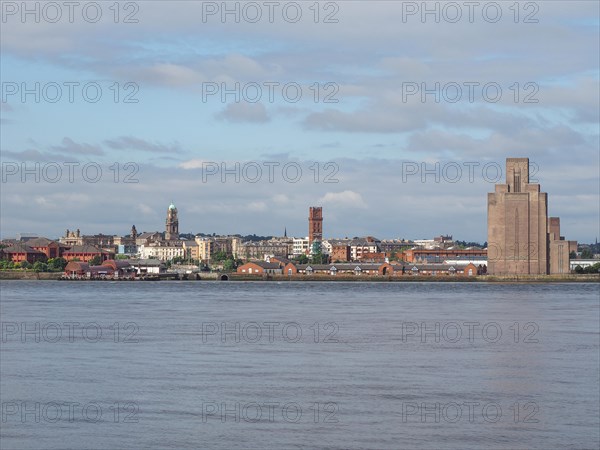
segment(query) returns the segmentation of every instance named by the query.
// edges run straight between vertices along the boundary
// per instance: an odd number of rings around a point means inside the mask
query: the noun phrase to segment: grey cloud
[[[104,141],[104,144],[112,149],[119,150],[134,150],[153,153],[180,153],[181,149],[179,143],[174,143],[169,145],[160,143],[153,143],[146,140],[130,136],[122,136],[117,138],[111,139]]]
[[[260,103],[232,103],[228,104],[224,110],[217,115],[217,118],[223,120],[234,123],[266,123],[270,121],[270,118],[265,107]]]
[[[409,131],[423,126],[427,123],[423,118],[408,114],[398,115],[387,114],[383,111],[371,110],[364,110],[348,113],[335,109],[329,109],[325,111],[309,114],[305,119],[303,123],[306,128],[311,130],[332,131],[357,132],[394,133]]]
[[[578,161],[584,164],[594,149],[594,140],[590,141],[576,131],[566,126],[553,126],[542,129],[536,128],[519,129],[512,132],[494,132],[485,137],[475,138],[466,134],[436,130],[421,131],[413,134],[409,140],[406,150],[415,154],[427,155],[436,158],[442,157],[448,153],[458,158],[480,157],[484,154],[488,157],[497,157],[507,153],[527,155],[532,158],[543,156],[547,157],[552,156],[555,164],[567,161]]]
[[[9,158],[13,158],[20,162],[22,161],[45,162],[55,161],[61,157],[61,155],[53,155],[46,153],[40,152],[39,150],[31,149],[27,149],[29,150],[17,151],[2,150],[1,154],[2,154],[3,159]]]
[[[466,175],[457,182],[451,183],[443,178],[437,182],[431,174],[423,180],[420,174],[403,178],[403,160],[369,159],[358,160],[348,158],[337,160],[339,166],[338,183],[315,183],[312,172],[308,169],[315,161],[300,161],[304,176],[296,183],[286,182],[276,169],[274,182],[270,183],[265,170],[259,183],[237,182],[232,175],[223,183],[219,175],[210,177],[204,182],[197,170],[141,165],[137,177],[139,184],[115,183],[112,172],[106,168],[106,175],[99,183],[85,183],[76,171],[74,185],[63,180],[59,183],[20,183],[16,176],[4,184],[0,194],[2,213],[0,221],[3,237],[22,231],[38,232],[51,236],[58,236],[67,228],[79,227],[85,233],[105,233],[126,234],[133,223],[140,230],[162,230],[164,223],[162,217],[169,202],[174,201],[180,211],[180,228],[182,232],[196,232],[280,234],[286,225],[290,234],[305,236],[307,227],[306,209],[320,200],[326,200],[324,230],[326,236],[364,235],[371,234],[382,238],[389,237],[419,238],[449,233],[458,238],[484,241],[486,237],[486,194],[494,189],[493,183],[482,178],[481,165],[476,168],[475,179],[471,182]],[[541,154],[535,160],[539,166],[538,178],[544,192],[548,192],[550,200],[549,214],[562,216],[565,221],[564,232],[569,238],[590,240],[588,233],[596,228],[599,199],[594,165],[584,168],[577,164],[556,164],[554,157]],[[577,170],[582,180],[576,187],[562,175],[568,170]],[[157,214],[142,214],[132,206],[132,198],[144,198],[143,205],[146,212],[154,210]],[[505,157],[523,155],[508,152],[491,160],[503,167]],[[359,201],[364,213],[358,215],[348,202]],[[5,212],[19,207],[19,219],[14,220]],[[462,161],[447,158],[437,161],[443,164]],[[393,215],[392,211],[410,211],[410,214]],[[60,206],[62,212],[60,216],[50,213]],[[39,222],[40,213],[47,217],[43,224]],[[433,169],[436,159],[426,162]],[[97,196],[98,188],[103,191],[102,199]],[[169,180],[169,183],[158,183],[154,180]]]
[[[51,150],[57,152],[66,154],[70,156],[73,155],[103,155],[104,151],[98,146],[85,143],[78,143],[72,140],[71,138],[65,137],[62,141],[61,145],[53,146],[50,147]]]

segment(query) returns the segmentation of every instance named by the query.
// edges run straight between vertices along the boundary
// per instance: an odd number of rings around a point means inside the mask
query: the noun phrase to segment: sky
[[[127,234],[134,223],[138,231],[164,230],[166,212],[171,201],[179,208],[180,232],[271,235],[306,236],[309,206],[323,206],[325,237],[375,236],[381,239],[424,239],[448,233],[458,240],[487,241],[487,194],[503,181],[506,157],[529,157],[532,177],[549,196],[548,214],[561,217],[561,232],[566,238],[590,243],[600,235],[599,46],[599,3],[595,1],[406,2],[405,1],[237,2],[167,1],[109,2],[2,2],[0,75],[2,83],[0,159],[2,164],[0,238],[27,232],[55,238],[79,227],[83,234]]]

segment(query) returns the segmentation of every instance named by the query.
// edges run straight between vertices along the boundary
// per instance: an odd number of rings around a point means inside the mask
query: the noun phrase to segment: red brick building
[[[101,266],[110,267],[114,272],[114,277],[123,278],[134,278],[137,272],[131,265],[129,261],[121,260],[115,260],[111,259],[103,262]]]
[[[282,268],[282,264],[277,262],[273,263],[260,261],[253,262],[249,262],[238,267],[237,272],[239,274],[282,274],[283,272]]]
[[[346,262],[351,260],[351,249],[350,245],[346,244],[332,244],[331,256],[331,260],[334,262],[338,261],[342,262]]]
[[[86,276],[87,273],[90,267],[88,263],[77,261],[69,261],[65,267],[64,271],[64,275],[70,278],[77,278]]]
[[[69,278],[105,279],[110,278],[119,277],[118,273],[109,263],[108,265],[104,264],[99,266],[90,266],[88,263],[79,261],[70,261],[65,268],[64,275]]]
[[[269,257],[268,257],[266,261],[268,262],[275,263],[280,263],[283,265],[285,265],[291,262],[291,260],[285,257],[277,255]]]
[[[476,266],[472,263],[467,264],[469,265],[464,266],[463,271],[463,275],[468,276],[472,276],[480,274],[480,271],[477,266]]]
[[[16,243],[11,246],[7,247],[2,250],[3,258],[9,260],[13,262],[18,263],[26,261],[32,264],[38,261],[46,262],[47,258],[46,254],[40,251],[34,249],[29,246],[22,243]]]
[[[386,258],[386,254],[381,252],[374,252],[372,253],[364,253],[360,256],[359,261],[370,262],[377,262],[382,263],[384,262]]]
[[[73,261],[71,260],[77,259],[82,262],[87,262],[91,261],[94,257],[98,256],[104,261],[114,258],[114,253],[107,252],[102,250],[97,247],[90,245],[75,245],[68,250],[64,252],[62,256],[68,261]]]
[[[40,238],[31,239],[26,242],[26,245],[32,248],[45,254],[48,259],[61,257],[65,247],[57,242],[43,237],[38,237]]]
[[[286,275],[296,275],[298,272],[297,266],[295,263],[291,262],[290,262],[286,264],[283,269],[283,274]]]
[[[487,259],[487,249],[411,249],[403,252],[403,257],[404,261],[412,263],[418,260],[429,260],[434,259],[437,261],[442,262],[447,259],[464,259],[468,258],[477,259]]]

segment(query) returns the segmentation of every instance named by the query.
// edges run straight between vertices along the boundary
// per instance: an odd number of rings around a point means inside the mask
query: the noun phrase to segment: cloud
[[[462,178],[455,183],[429,174],[425,179],[418,173],[403,180],[403,161],[390,159],[346,159],[339,160],[340,172],[345,174],[333,190],[331,184],[315,183],[311,171],[307,169],[314,162],[300,161],[304,176],[296,183],[287,182],[277,170],[271,183],[265,173],[261,182],[251,183],[229,177],[224,183],[218,175],[204,183],[196,171],[173,167],[140,166],[137,183],[114,183],[113,173],[104,165],[102,179],[96,183],[86,182],[79,167],[75,168],[73,184],[69,182],[66,169],[58,183],[44,181],[23,183],[19,175],[10,176],[0,191],[0,229],[4,238],[25,231],[41,233],[50,237],[59,237],[66,228],[80,228],[83,233],[126,234],[134,223],[138,230],[163,230],[166,207],[173,200],[179,209],[180,230],[187,232],[204,232],[276,235],[287,225],[289,235],[305,236],[308,206],[322,205],[324,209],[324,229],[326,237],[372,235],[382,238],[401,237],[407,238],[430,237],[444,233],[452,234],[459,239],[486,241],[486,194],[494,191],[494,180],[486,181],[482,175],[483,159],[474,169],[474,181],[469,181],[467,168],[458,160],[440,160],[441,167],[450,162],[463,166]],[[564,222],[564,234],[568,239],[593,240],[597,224],[599,197],[597,183],[598,156],[587,164],[567,161],[556,167],[540,153],[536,177],[549,197],[549,214],[559,216]],[[522,155],[508,153],[492,160],[504,168],[504,157]],[[577,184],[563,173],[577,173]],[[436,161],[433,157],[426,165],[430,171]],[[454,177],[454,171],[448,171],[448,177]],[[58,207],[61,215],[52,214]],[[497,182],[504,182],[503,173]],[[41,207],[45,213],[40,221]],[[157,184],[156,180],[170,180]],[[356,214],[367,210],[370,214]]]
[[[146,140],[130,136],[122,136],[117,138],[104,141],[107,146],[113,149],[120,150],[134,150],[153,153],[165,153],[169,154],[174,153],[180,153],[181,151],[180,145],[176,142],[170,145],[158,143],[153,143]]]
[[[134,72],[137,76],[134,75],[137,80],[148,81],[158,84],[173,86],[183,86],[192,85],[201,82],[204,78],[202,74],[186,66],[169,63],[164,63],[162,64],[156,64],[143,70],[138,70]]]
[[[38,150],[32,149],[27,149],[29,150],[19,151],[15,152],[15,151],[2,150],[1,154],[4,160],[8,157],[14,158],[19,161],[29,161],[44,162],[56,160],[57,158],[47,154],[48,153],[43,153]]]
[[[239,103],[229,103],[224,110],[215,117],[233,123],[266,123],[270,121],[270,119],[264,106],[260,103],[248,103],[243,102]]]
[[[582,134],[568,127],[569,126],[553,126],[542,129],[538,128],[516,129],[511,132],[489,132],[485,137],[476,138],[465,133],[460,133],[437,130],[420,131],[412,134],[408,141],[406,149],[414,154],[426,155],[439,158],[445,155],[452,155],[462,159],[467,158],[480,160],[484,148],[486,157],[501,157],[507,153],[527,155],[531,158],[540,159],[544,156],[552,155],[554,162],[579,160],[583,162],[587,157],[586,148],[593,146],[594,142],[589,140]]]
[[[105,169],[106,182],[97,184],[75,183],[17,183],[18,174],[2,187],[1,233],[36,230],[62,233],[66,216],[88,232],[126,233],[135,222],[139,229],[162,229],[164,209],[173,198],[180,209],[182,230],[270,234],[280,232],[284,224],[306,235],[306,207],[324,200],[327,234],[425,237],[447,232],[469,239],[485,240],[485,193],[493,191],[493,184],[482,181],[480,171],[474,183],[421,182],[420,174],[402,182],[402,161],[437,162],[497,162],[503,167],[506,156],[528,156],[539,165],[541,189],[550,194],[549,213],[563,216],[566,237],[592,238],[598,227],[598,53],[598,5],[594,2],[544,2],[537,14],[538,24],[523,23],[525,9],[516,24],[509,4],[500,3],[504,14],[498,23],[485,22],[480,4],[471,23],[465,5],[460,23],[453,24],[416,14],[403,22],[403,2],[371,2],[339,2],[338,23],[315,23],[312,9],[303,4],[303,19],[293,24],[284,20],[279,7],[271,24],[265,7],[261,23],[236,22],[231,14],[225,24],[219,13],[202,23],[202,2],[182,2],[176,9],[169,2],[145,2],[137,15],[138,24],[114,23],[112,11],[103,7],[103,18],[95,24],[84,21],[79,7],[72,24],[63,5],[63,19],[57,23],[9,16],[1,31],[2,80],[101,82],[105,94],[100,102],[21,102],[18,94],[2,105],[2,158],[28,162],[94,160],[117,161],[129,151],[140,161],[139,184],[113,183],[111,170]],[[304,176],[297,184],[282,182],[280,167],[276,168],[276,183],[236,183],[216,175],[203,184],[198,171],[204,161],[232,162],[255,158],[284,162],[302,161]],[[223,104],[218,94],[200,105],[201,83],[267,82],[299,83],[304,91],[301,102],[291,104],[282,100],[280,87],[275,90],[276,101],[257,104]],[[429,94],[425,103],[419,94],[403,99],[403,83],[431,86],[467,82],[500,84],[504,93],[497,103],[482,101],[479,87],[474,104],[464,99],[456,103]],[[86,204],[62,203],[60,215],[48,214],[41,220],[36,198],[43,204],[58,203],[49,193],[83,192],[93,200]],[[139,105],[113,104],[112,83],[136,82],[141,92]],[[315,161],[339,163],[338,184],[315,183],[310,167]],[[313,100],[314,86],[330,82],[339,86],[336,104],[324,103],[325,89]],[[524,103],[526,83],[535,83],[537,103]],[[357,207],[383,212],[359,218]]]
[[[248,204],[246,208],[248,211],[261,212],[262,212],[267,210],[267,205],[265,202],[259,201],[257,202],[252,202]]]
[[[186,170],[197,169],[204,169],[206,166],[206,164],[213,164],[211,163],[213,162],[199,159],[193,159],[191,160],[185,161],[179,164],[178,167],[179,167]]]
[[[366,208],[367,206],[360,194],[350,190],[339,192],[328,192],[317,201],[322,204],[331,204],[335,206],[349,207],[358,208]]]
[[[53,146],[50,147],[51,150],[57,152],[69,155],[103,155],[104,151],[99,146],[82,143],[81,144],[74,141],[70,138],[64,137],[61,145]]]
[[[290,200],[288,196],[284,194],[276,194],[272,199],[273,202],[279,205],[285,205],[290,203]]]
[[[156,216],[157,212],[153,208],[146,204],[142,203],[136,205],[136,209],[142,214],[146,216]]]

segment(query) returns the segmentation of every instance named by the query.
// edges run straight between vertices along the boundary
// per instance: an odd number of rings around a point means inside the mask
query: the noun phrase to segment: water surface
[[[2,327],[0,392],[2,399],[1,447],[8,449],[69,448],[87,449],[130,448],[351,448],[540,448],[599,448],[599,284],[364,283],[256,282],[159,282],[155,283],[3,281],[0,286]]]

